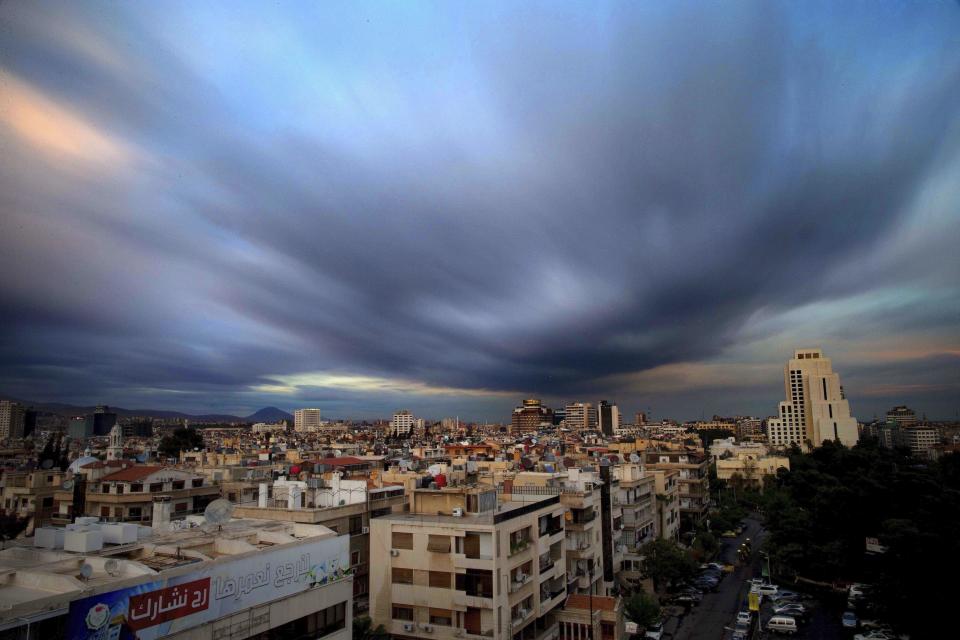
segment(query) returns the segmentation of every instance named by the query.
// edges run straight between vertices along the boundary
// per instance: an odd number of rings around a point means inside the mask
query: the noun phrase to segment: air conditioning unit
[[[370,530],[368,526],[364,526],[363,528],[362,526],[362,534],[369,534]]]
[[[391,549],[390,552],[391,556],[395,557],[399,556],[400,553],[399,550],[395,549]]]
[[[452,516],[455,517],[462,517],[463,515],[463,511],[462,507],[454,507],[452,511]]]
[[[517,572],[515,576],[515,580],[517,583],[521,583],[526,579],[526,575],[525,574],[521,572]]]
[[[403,623],[403,630],[409,632],[411,632],[415,630],[415,625],[412,623]]]
[[[520,619],[522,619],[526,618],[530,611],[524,608],[519,608],[518,612]]]
[[[432,633],[434,629],[432,625],[427,624],[422,626],[423,631],[427,633]]]

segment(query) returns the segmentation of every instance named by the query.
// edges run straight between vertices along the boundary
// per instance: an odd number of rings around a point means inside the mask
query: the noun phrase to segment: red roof
[[[349,466],[370,464],[370,461],[360,459],[355,457],[345,456],[346,457],[324,458],[315,460],[317,463],[334,466]]]
[[[572,594],[567,597],[565,608],[590,609],[592,600],[592,609],[599,610],[614,611],[616,607],[616,598],[608,596],[601,596],[595,595],[591,597],[583,594]]]
[[[159,466],[134,466],[109,474],[100,479],[106,481],[131,481],[142,480],[152,474],[164,470],[165,467]]]

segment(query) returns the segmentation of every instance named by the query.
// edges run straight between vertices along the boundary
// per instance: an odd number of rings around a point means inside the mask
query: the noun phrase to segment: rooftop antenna
[[[204,519],[207,524],[215,525],[218,527],[218,531],[222,531],[222,524],[230,520],[234,509],[234,504],[227,500],[222,498],[213,501],[206,506],[204,513]]]

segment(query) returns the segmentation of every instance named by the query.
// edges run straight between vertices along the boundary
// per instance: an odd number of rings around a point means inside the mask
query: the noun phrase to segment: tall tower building
[[[0,439],[9,439],[22,438],[24,435],[24,417],[25,413],[23,405],[9,400],[2,400],[0,403]]]
[[[319,429],[321,421],[321,413],[319,408],[304,408],[295,410],[294,417],[294,430],[297,432],[305,432],[316,431]]]
[[[591,403],[571,403],[566,406],[565,417],[565,423],[566,427],[575,431],[593,430],[597,430],[597,410]]]
[[[398,437],[408,437],[413,430],[416,420],[412,413],[408,410],[400,410],[395,413],[391,422],[391,434]]]
[[[514,409],[512,416],[511,427],[511,432],[517,434],[522,433],[535,432],[541,428],[552,426],[553,418],[553,412],[548,408],[542,405],[539,399],[531,398],[523,400],[522,405]]]
[[[610,404],[605,400],[601,400],[598,405],[597,411],[600,431],[605,435],[612,436],[620,431],[622,427],[622,421],[617,404]]]
[[[770,444],[776,446],[786,446],[791,444],[819,446],[826,440],[836,440],[847,446],[856,444],[858,437],[857,420],[850,415],[849,404],[845,397],[838,374],[833,372],[830,359],[824,357],[821,349],[803,349],[794,351],[794,356],[785,367],[784,374],[786,401],[779,403],[779,415],[768,420],[768,436]]]
[[[106,452],[106,456],[108,461],[123,459],[123,435],[121,425],[117,424],[111,429],[109,437],[109,445]]]

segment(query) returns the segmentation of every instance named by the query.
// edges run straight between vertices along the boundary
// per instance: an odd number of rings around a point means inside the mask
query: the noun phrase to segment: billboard
[[[240,611],[278,599],[292,596],[316,586],[338,581],[350,575],[349,552],[349,536],[341,536],[285,548],[262,551],[247,557],[210,564],[194,572],[179,576],[154,581],[74,601],[70,604],[68,640],[153,640],[228,616]]]

